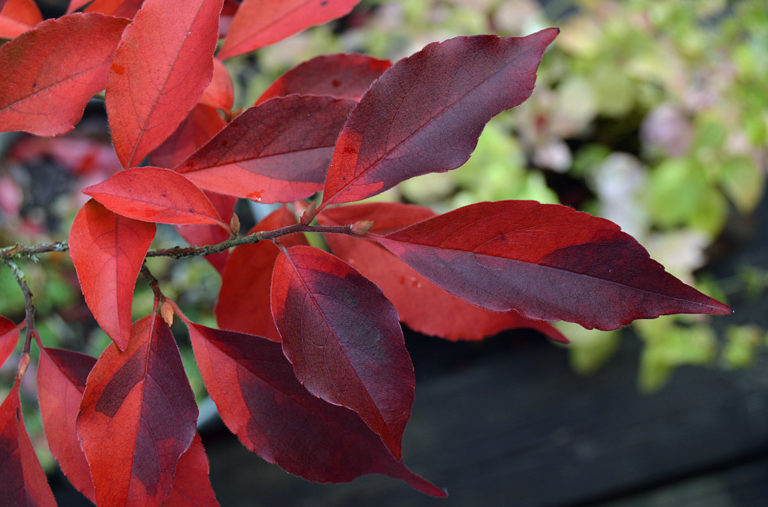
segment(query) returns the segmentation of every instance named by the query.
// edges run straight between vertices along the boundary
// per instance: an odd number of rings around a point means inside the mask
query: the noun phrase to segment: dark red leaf
[[[125,30],[109,70],[105,95],[110,128],[116,152],[124,167],[134,166],[172,134],[199,100],[211,80],[213,69],[213,55],[218,35],[218,17],[224,0],[146,0],[132,22]]]
[[[42,21],[42,16],[39,9],[33,0],[9,0],[5,6],[0,8],[0,39],[12,39],[35,26]]]
[[[157,148],[150,155],[150,161],[153,165],[164,168],[171,168],[177,166],[193,153],[208,142],[217,133],[227,125],[226,121],[222,118],[216,109],[206,105],[199,104],[191,110],[187,117],[169,137]]]
[[[143,0],[96,0],[84,10],[87,12],[97,12],[130,19],[134,18],[136,14],[142,5]]]
[[[410,415],[415,383],[413,367],[405,345],[396,310],[375,285],[337,257],[313,247],[296,246],[281,252],[275,263],[271,289],[271,310],[282,341],[284,353],[293,366],[297,377],[310,393],[333,404],[340,405],[355,411],[370,428],[379,435],[396,458],[400,459],[402,434]]]
[[[445,289],[475,304],[498,311],[514,309],[529,318],[540,320],[564,320],[578,323],[587,328],[616,329],[636,319],[676,313],[730,314],[730,308],[686,285],[664,271],[663,266],[652,260],[645,249],[611,222],[559,205],[546,205],[531,201],[502,201],[481,203],[461,208],[378,238],[380,243],[415,269]]]
[[[179,233],[190,245],[197,246],[217,244],[229,239],[230,234],[219,226],[207,225],[178,225],[176,227]],[[234,197],[208,192],[204,192],[210,200],[221,216],[223,221],[229,222],[233,215],[237,199]],[[219,253],[204,256],[210,262],[219,273],[223,272],[225,264],[229,254],[227,250]]]
[[[160,505],[169,493],[173,483],[174,472],[180,457],[190,446],[196,431],[197,407],[183,368],[179,352],[169,329],[159,316],[154,314],[134,323],[128,349],[122,353],[112,344],[102,353],[88,377],[77,422],[77,432],[90,467],[98,504],[121,505]]]
[[[5,6],[8,0],[0,0],[0,10],[2,10]]]
[[[272,270],[279,251],[272,241],[262,241],[258,243],[238,246],[231,252],[222,274],[222,282],[215,309],[218,326],[227,329],[262,336],[273,341],[280,341],[280,336],[274,324],[270,310],[270,290]],[[295,224],[299,221],[287,208],[281,207],[259,222],[249,233],[272,230]],[[304,234],[291,234],[281,238],[281,243],[287,247],[307,244]]]
[[[337,234],[327,234],[326,239],[333,252],[358,270],[367,278],[380,287],[384,294],[394,305],[402,322],[418,332],[442,337],[452,340],[478,340],[504,330],[524,327],[538,330],[553,340],[567,342],[566,338],[547,322],[529,319],[514,311],[497,312],[476,306],[444,290],[400,260],[384,248],[370,240]],[[320,223],[326,225],[346,225],[365,219],[375,221],[370,233],[385,234],[391,230],[405,227],[421,220],[435,216],[434,212],[424,207],[392,203],[371,203],[338,207],[326,210],[319,216]]]
[[[228,225],[223,223],[215,207],[201,189],[180,174],[172,170],[147,166],[120,171],[104,182],[88,187],[82,191],[91,196],[107,208],[118,214],[138,220],[171,224],[217,224],[228,231]]]
[[[58,462],[62,471],[76,489],[93,502],[97,501],[87,461],[80,445],[76,430],[76,421],[88,375],[96,361],[93,357],[68,350],[45,348],[41,354],[37,375],[38,395],[43,426],[51,452]]]
[[[207,190],[268,203],[289,202],[307,197],[321,189],[338,133],[355,103],[349,100],[328,97],[296,95],[276,98],[248,110],[231,122],[208,143],[175,169],[199,186]]]
[[[190,448],[179,458],[174,477],[174,484],[167,498],[163,504],[166,507],[196,507],[219,506],[210,483],[208,458],[199,435],[196,433]]]
[[[3,77],[0,81],[0,131],[20,130],[43,136],[52,136],[71,131],[82,116],[86,104],[92,95],[105,87],[108,65],[122,32],[128,21],[99,14],[85,14],[75,13],[61,18],[48,20],[0,47],[0,67],[3,71]]]
[[[408,470],[402,462],[395,459],[377,435],[372,432],[354,412],[325,402],[313,396],[300,384],[279,345],[256,336],[213,329],[187,322],[196,360],[209,393],[216,404],[223,421],[248,449],[257,453],[268,462],[277,464],[287,471],[313,481],[326,482],[346,482],[366,473],[380,473],[403,480],[417,490],[433,496],[444,497],[446,493]]]
[[[0,316],[0,368],[2,366],[14,350],[18,342],[20,328],[26,324],[24,323],[17,325],[10,320],[3,316]]]
[[[224,0],[224,4],[220,15],[219,24],[219,36],[224,37],[227,33],[235,15],[240,5],[239,0]]]
[[[19,397],[19,383],[17,379],[12,389],[0,407],[0,470],[2,470],[2,480],[0,480],[0,502],[4,505],[24,505],[57,506],[43,470],[38,460],[31,442],[24,426]]]
[[[212,79],[200,100],[200,104],[206,105],[215,108],[221,109],[228,112],[232,109],[234,97],[234,90],[231,78],[226,68],[219,59],[214,58],[214,62]]]
[[[391,66],[391,62],[360,54],[335,54],[331,55],[319,56],[301,64],[282,75],[263,93],[257,101],[257,105],[273,97],[295,94],[332,96],[339,98],[346,98],[358,101],[374,80]]]
[[[538,65],[544,51],[558,33],[558,29],[547,29],[524,38],[501,38],[489,35],[456,38],[440,43],[432,43],[411,57],[401,60],[383,74],[364,95],[358,106],[350,115],[339,137],[324,190],[323,205],[359,200],[379,193],[408,178],[427,173],[451,170],[463,164],[469,157],[485,124],[494,116],[523,102],[532,92]]]
[[[237,11],[228,31],[224,44],[217,57],[227,59],[279,41],[312,26],[322,24],[347,14],[360,0],[244,0]]]
[[[131,308],[136,280],[145,256],[155,235],[155,225],[116,215],[94,200],[89,200],[77,214],[70,230],[69,241],[70,254],[77,273],[85,300],[94,317],[101,327],[115,342],[122,351],[127,347],[131,331]]]

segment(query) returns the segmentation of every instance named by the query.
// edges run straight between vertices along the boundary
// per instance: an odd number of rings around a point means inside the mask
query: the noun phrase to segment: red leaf
[[[272,277],[271,306],[276,326],[282,338],[283,351],[293,366],[297,377],[312,394],[333,404],[343,406],[357,412],[365,423],[380,436],[396,458],[400,459],[402,435],[410,414],[415,384],[413,366],[405,346],[396,310],[375,285],[338,258],[321,250],[306,246],[296,246],[281,252],[276,261]]]
[[[86,188],[82,191],[90,196],[112,211],[121,215],[138,220],[171,224],[218,224],[228,231],[228,225],[223,223],[215,207],[202,191],[185,177],[172,170],[153,167],[139,167],[121,171],[101,183]]]
[[[77,273],[86,303],[100,326],[115,342],[122,351],[127,347],[131,331],[131,309],[135,283],[145,256],[155,235],[155,226],[118,215],[110,211],[97,202],[90,199],[77,214],[70,230],[69,241],[70,254]]]
[[[326,482],[346,482],[366,473],[380,473],[404,480],[414,488],[429,495],[444,497],[446,493],[408,470],[402,462],[395,459],[382,442],[352,411],[325,402],[311,395],[297,380],[279,345],[255,336],[213,329],[187,322],[196,360],[209,393],[216,404],[223,421],[248,449],[257,453],[268,462],[277,464],[287,471],[313,481]]]
[[[321,190],[337,135],[354,105],[353,101],[328,97],[296,95],[276,98],[248,110],[231,122],[207,144],[176,168],[203,189],[269,203],[286,202],[301,199]]]
[[[3,505],[30,505],[51,506],[55,507],[56,503],[43,470],[38,460],[31,442],[24,426],[19,397],[19,382],[17,379],[12,389],[0,407],[0,469],[3,473],[0,482],[0,497],[3,501]]]
[[[230,234],[219,226],[207,225],[177,225],[177,229],[181,236],[191,245],[196,246],[217,244],[229,239]],[[208,192],[205,193],[210,200],[222,218],[223,222],[229,222],[233,215],[235,206],[237,201],[235,197]],[[229,254],[227,250],[219,253],[205,256],[206,259],[222,274],[225,264]]]
[[[215,506],[219,505],[210,483],[208,458],[199,435],[196,434],[189,448],[180,458],[175,471],[173,487],[163,505],[167,507],[179,507],[183,506],[196,507]]]
[[[30,29],[42,21],[42,16],[39,9],[33,0],[9,0],[5,6],[0,8],[0,39],[12,39]]]
[[[5,363],[8,358],[13,352],[18,342],[19,334],[19,330],[26,324],[23,322],[18,325],[14,324],[11,320],[3,316],[0,316],[0,368]]]
[[[60,465],[61,469],[75,488],[95,503],[96,499],[88,465],[76,432],[76,421],[88,375],[96,361],[93,357],[68,350],[45,348],[41,354],[37,375],[38,396],[43,425],[51,452]]]
[[[68,7],[65,14],[69,14],[81,8],[93,0],[70,0],[69,6]]]
[[[0,69],[4,69],[0,85],[0,130],[5,131],[21,130],[43,136],[53,136],[70,131],[81,117],[88,100],[106,85],[107,67],[122,32],[128,21],[99,14],[82,14],[76,13],[57,19],[48,20],[0,47]]]
[[[213,73],[211,81],[200,100],[200,104],[206,105],[215,108],[221,109],[228,112],[232,109],[234,97],[234,90],[231,78],[226,68],[219,59],[214,58],[213,63]]]
[[[150,155],[150,162],[157,167],[170,168],[177,166],[193,153],[208,142],[217,133],[227,125],[226,121],[222,118],[216,109],[206,105],[199,104],[192,109],[187,117],[171,135],[157,148]]]
[[[376,239],[390,251],[443,288],[475,304],[498,311],[514,309],[529,318],[540,320],[564,320],[578,323],[587,328],[616,329],[636,319],[675,313],[730,313],[730,308],[686,285],[664,271],[663,266],[652,260],[645,249],[611,222],[558,205],[545,205],[530,201],[501,201],[475,204],[419,223]]]
[[[542,321],[529,319],[514,311],[496,312],[476,306],[444,290],[400,260],[384,248],[369,240],[338,234],[327,234],[326,239],[333,252],[358,270],[379,287],[396,308],[401,321],[416,331],[453,340],[463,339],[478,340],[504,330],[524,327],[538,330],[555,341],[567,342],[566,338],[550,324]],[[435,212],[423,207],[392,203],[372,203],[346,206],[329,209],[318,217],[322,225],[343,225],[366,219],[375,221],[370,232],[381,234],[410,225],[418,221],[435,216]]]
[[[144,0],[95,0],[86,10],[86,12],[97,12],[130,19],[134,18],[139,9],[140,9]]]
[[[383,74],[364,95],[358,106],[350,115],[339,137],[324,190],[323,205],[359,200],[387,190],[401,181],[421,174],[451,170],[463,164],[469,157],[486,122],[501,111],[517,106],[529,96],[533,88],[537,68],[545,49],[558,33],[558,29],[547,29],[524,38],[501,38],[489,35],[456,38],[440,43],[432,43],[411,57],[401,60]]]
[[[169,328],[157,315],[153,314],[134,323],[128,349],[122,353],[112,344],[102,353],[88,377],[77,422],[77,429],[83,450],[89,463],[98,504],[160,505],[169,493],[179,458],[189,447],[193,440],[198,411],[182,365],[181,358]]]
[[[213,54],[217,39],[219,14],[223,0],[146,0],[124,33],[109,69],[106,94],[106,106],[115,149],[124,167],[134,166],[172,134],[199,100],[211,80],[213,65]]]
[[[238,246],[231,252],[222,274],[222,282],[215,309],[215,314],[219,327],[236,331],[258,335],[279,342],[280,336],[274,324],[270,310],[270,287],[273,267],[279,251],[272,241],[262,241],[257,243]],[[281,207],[259,222],[249,233],[276,229],[298,223],[296,218],[286,207]],[[292,234],[281,238],[281,243],[287,247],[307,244],[304,234]]]
[[[227,36],[218,56],[222,60],[246,53],[281,40],[312,26],[322,24],[349,13],[360,0],[244,0],[237,11],[228,32]]]
[[[363,54],[335,54],[333,55],[319,56],[301,64],[282,75],[265,91],[257,101],[257,105],[273,97],[291,95],[289,94],[322,95],[351,99],[358,101],[374,80],[392,65],[388,60],[380,60]]]

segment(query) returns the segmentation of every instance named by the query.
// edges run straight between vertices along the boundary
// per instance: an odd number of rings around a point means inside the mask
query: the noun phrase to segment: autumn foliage
[[[88,308],[113,342],[97,359],[75,352],[44,347],[30,316],[18,325],[0,316],[0,364],[8,358],[25,326],[41,348],[37,380],[41,412],[50,450],[73,485],[97,505],[208,505],[217,503],[208,478],[208,461],[196,429],[198,412],[169,323],[175,315],[186,324],[202,377],[224,423],[247,448],[288,471],[314,481],[340,483],[371,472],[390,475],[431,496],[444,496],[446,492],[410,471],[402,461],[401,443],[414,398],[414,373],[400,325],[451,340],[476,340],[509,328],[532,327],[556,340],[567,341],[548,321],[565,320],[590,328],[616,329],[635,319],[675,313],[728,313],[729,308],[677,280],[615,224],[566,207],[527,201],[483,202],[440,215],[420,206],[388,203],[351,203],[374,196],[413,176],[456,169],[468,159],[485,124],[496,114],[519,105],[531,94],[541,56],[559,32],[552,27],[522,38],[487,35],[451,38],[394,63],[358,54],[323,55],[295,67],[271,85],[250,109],[233,111],[233,87],[222,61],[261,48],[311,26],[345,15],[358,3],[350,0],[121,0],[72,1],[67,15],[42,21],[32,1],[0,0],[0,35],[11,40],[0,47],[0,129],[53,137],[73,130],[90,98],[103,90],[113,146],[123,169],[84,191],[91,198],[76,215],[67,244]],[[155,284],[155,311],[135,322],[130,321],[135,282],[148,256],[204,255],[222,275],[222,285],[215,311],[219,330],[193,323]],[[19,385],[24,361],[16,382],[0,409],[0,503],[51,505],[54,501],[21,419]],[[234,208],[237,198],[285,204],[243,235]],[[175,225],[192,246],[150,251],[157,223]],[[330,252],[308,245],[307,232],[322,233]],[[6,263],[24,254],[23,248],[1,250]]]

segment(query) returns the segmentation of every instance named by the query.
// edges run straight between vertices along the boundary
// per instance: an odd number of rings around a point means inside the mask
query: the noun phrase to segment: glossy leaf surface
[[[179,458],[189,447],[196,432],[197,407],[183,368],[179,352],[169,329],[159,316],[153,314],[134,323],[129,347],[122,353],[112,344],[100,356],[88,378],[77,422],[77,429],[91,472],[98,504],[160,505],[169,493]]]
[[[287,202],[307,197],[321,189],[339,131],[355,103],[350,100],[316,96],[291,96],[277,98],[251,108],[232,121],[208,143],[175,169],[206,190],[268,203]]]
[[[108,65],[128,21],[99,14],[82,14],[76,13],[57,19],[48,20],[0,47],[0,67],[3,71],[3,77],[0,81],[0,131],[20,130],[43,136],[51,136],[65,133],[71,130],[81,117],[88,100],[105,86]]]
[[[449,291],[475,304],[498,311],[514,309],[529,318],[541,320],[564,320],[578,323],[587,328],[616,329],[638,318],[650,318],[673,313],[730,313],[728,307],[684,284],[665,271],[661,265],[651,259],[645,249],[611,222],[559,205],[546,205],[531,201],[501,201],[475,204],[450,212],[378,238],[380,243],[415,269]]]
[[[155,166],[166,168],[172,168],[184,161],[187,157],[203,146],[227,124],[215,108],[198,103],[172,134],[157,148],[150,155],[150,162]]]
[[[0,407],[0,469],[3,473],[0,483],[0,499],[3,505],[34,505],[55,507],[56,503],[41,465],[38,460],[31,442],[24,426],[19,397],[19,381],[17,380]]]
[[[196,507],[219,506],[210,483],[208,459],[199,434],[196,434],[189,448],[179,459],[174,476],[174,483],[168,496],[163,505],[169,507],[180,507],[185,506]]]
[[[39,9],[33,0],[9,0],[5,6],[0,8],[0,39],[12,39],[35,26],[43,20]]]
[[[105,99],[111,133],[116,152],[124,168],[137,165],[173,132],[197,103],[211,80],[213,69],[213,53],[218,35],[218,16],[224,0],[146,0],[124,33],[109,69]]]
[[[280,341],[280,335],[275,327],[270,309],[270,288],[273,267],[279,251],[272,241],[262,241],[257,243],[238,246],[230,254],[222,274],[222,282],[215,309],[217,323],[221,328],[253,334],[275,341]],[[272,230],[295,224],[299,221],[287,208],[281,207],[263,219],[249,233]],[[287,247],[307,244],[304,234],[291,234],[280,238],[281,243]]]
[[[20,325],[18,326],[4,316],[0,316],[0,368],[3,365],[14,350],[18,342]]]
[[[222,59],[227,59],[279,41],[312,26],[322,24],[347,14],[360,0],[244,0],[237,11],[230,27],[223,46],[218,55]]]
[[[440,43],[432,43],[411,57],[398,61],[374,83],[351,114],[339,137],[324,190],[323,205],[359,200],[384,191],[402,181],[421,174],[451,170],[460,166],[469,158],[486,123],[497,114],[520,104],[531,94],[542,54],[558,33],[557,29],[547,29],[524,38],[501,38],[489,35],[456,38]]]
[[[72,351],[59,349],[45,348],[41,354],[37,375],[38,396],[43,425],[50,450],[62,470],[74,487],[92,501],[96,501],[95,493],[87,461],[80,445],[76,430],[76,423],[88,375],[96,361],[92,357]]]
[[[122,351],[127,347],[131,331],[131,309],[135,283],[145,256],[155,235],[155,225],[117,215],[94,200],[89,200],[78,213],[70,230],[69,241],[70,253],[86,303],[100,326],[113,340]]]
[[[138,220],[171,224],[218,224],[228,230],[228,225],[223,223],[216,209],[204,192],[183,176],[172,170],[153,167],[140,167],[121,171],[101,183],[86,188],[82,191],[91,196],[107,208],[118,214]]]
[[[396,310],[375,285],[337,257],[313,247],[297,246],[282,252],[276,260],[272,278],[271,307],[276,326],[282,339],[283,351],[293,366],[297,377],[312,394],[333,404],[344,406],[358,413],[368,426],[379,435],[396,458],[400,458],[402,434],[410,415],[415,383],[413,367],[405,345]]]
[[[514,311],[498,312],[476,306],[444,290],[406,264],[380,245],[367,239],[338,234],[326,234],[326,239],[333,252],[358,270],[379,287],[396,308],[401,321],[412,329],[425,334],[438,336],[452,340],[478,340],[504,330],[524,327],[535,329],[556,341],[567,342],[566,338],[550,324],[537,320],[529,319]],[[360,220],[373,220],[374,224],[370,232],[376,234],[383,234],[435,216],[434,212],[424,207],[392,203],[372,203],[331,208],[323,212],[319,218],[321,224],[334,225],[352,224]]]
[[[372,82],[391,66],[391,62],[360,54],[335,54],[316,57],[293,68],[277,79],[257,100],[257,105],[271,98],[293,94],[322,95],[359,101],[364,92],[368,89]]]
[[[424,479],[410,472],[401,461],[396,460],[377,436],[352,411],[325,402],[311,395],[297,380],[290,363],[286,360],[279,345],[256,336],[213,329],[187,322],[196,359],[206,386],[228,428],[237,435],[243,444],[269,462],[277,464],[287,471],[313,481],[326,482],[346,482],[366,473],[380,473],[401,479],[419,491],[433,496],[444,497],[445,493]]]

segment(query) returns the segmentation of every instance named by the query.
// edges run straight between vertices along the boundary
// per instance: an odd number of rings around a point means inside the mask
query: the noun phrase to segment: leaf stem
[[[35,308],[32,302],[33,295],[26,281],[24,273],[21,269],[12,259],[3,257],[3,261],[8,266],[22,291],[25,299],[25,313],[26,329],[25,340],[23,350],[23,356],[29,356],[32,337],[38,334],[35,328]],[[23,371],[20,371],[19,375],[23,375]],[[24,364],[23,360],[20,366]]]

